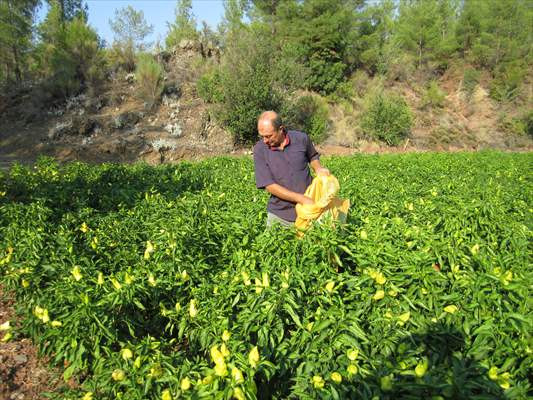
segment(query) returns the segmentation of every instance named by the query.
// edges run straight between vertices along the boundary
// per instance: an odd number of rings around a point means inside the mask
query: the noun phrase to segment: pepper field
[[[349,198],[352,204],[347,224],[331,229],[328,224],[314,226],[301,240],[291,230],[264,230],[267,194],[254,188],[253,163],[249,158],[216,158],[201,162],[151,167],[144,165],[91,165],[74,163],[62,166],[43,158],[33,167],[15,166],[0,175],[0,283],[16,297],[19,324],[1,320],[0,340],[6,341],[27,335],[57,365],[65,366],[64,378],[74,377],[81,385],[52,395],[62,399],[178,399],[523,399],[533,395],[533,272],[531,254],[533,213],[532,155],[491,152],[443,154],[435,153],[327,158],[322,161],[340,181],[342,198]]]

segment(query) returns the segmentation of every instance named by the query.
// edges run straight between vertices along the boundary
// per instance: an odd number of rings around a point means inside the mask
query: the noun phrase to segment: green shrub
[[[469,68],[464,71],[463,80],[463,87],[468,97],[470,97],[474,90],[477,85],[479,84],[480,78],[481,73],[477,70],[472,68]]]
[[[525,114],[522,118],[522,119],[524,122],[525,128],[525,132],[530,136],[533,138],[533,110],[531,110]]]
[[[163,68],[154,58],[154,57],[148,54],[141,54],[139,57],[135,74],[138,88],[138,95],[145,103],[147,108],[151,109],[155,103],[159,100],[163,90]]]
[[[389,145],[396,145],[402,140],[407,137],[410,132],[413,120],[411,111],[404,99],[398,96],[394,95],[387,96],[383,93],[379,93],[371,98],[368,105],[362,114],[361,126],[364,132],[374,138],[384,141]]]
[[[517,135],[528,135],[533,137],[533,110],[531,110],[517,117],[512,117],[508,115],[502,115],[499,120],[499,127],[505,132]]]
[[[445,99],[447,94],[441,89],[436,81],[431,81],[431,82],[425,91],[422,100],[422,108],[433,107],[438,107],[440,108],[444,106]]]
[[[356,95],[354,87],[351,81],[345,81],[339,84],[338,83],[336,90],[327,97],[330,101],[338,103],[344,101],[348,101]]]
[[[256,64],[254,69],[244,69],[239,71],[235,74],[228,70],[222,75],[221,84],[223,96],[223,101],[222,106],[217,113],[218,117],[233,135],[235,143],[245,143],[253,142],[257,137],[257,118],[262,111],[270,109],[278,109],[280,104],[280,97],[275,90],[269,78],[269,71],[267,63],[263,64]]]
[[[213,71],[205,74],[200,77],[196,83],[196,87],[198,95],[208,103],[219,103],[223,101],[223,94],[221,88],[221,79],[220,75],[218,71]]]
[[[526,132],[526,125],[525,121],[519,118],[514,117],[507,115],[501,115],[499,119],[499,128],[503,131],[510,134],[520,135],[524,135]]]
[[[308,134],[313,143],[320,143],[325,139],[329,125],[328,115],[329,115],[327,103],[318,96],[307,95],[299,98],[294,102],[286,104],[282,113],[284,117],[285,123],[289,128],[302,131]]]
[[[279,110],[282,103],[279,91],[274,84],[272,60],[273,50],[269,43],[261,42],[260,32],[244,31],[236,38],[226,50],[218,70],[201,78],[197,85],[198,92],[206,101],[214,103],[214,115],[221,124],[231,132],[236,143],[250,143],[257,140],[257,117],[265,110]]]
[[[107,54],[109,61],[109,63],[115,67],[115,70],[122,70],[129,73],[135,71],[137,59],[137,56],[135,48],[132,42],[130,43],[121,43],[115,42],[109,50]]]
[[[405,53],[403,53],[393,58],[389,61],[389,65],[386,74],[389,80],[396,81],[405,82],[411,79],[416,70],[415,63],[413,57]]]
[[[75,18],[58,29],[52,43],[40,45],[36,51],[39,67],[43,71],[46,78],[44,87],[53,97],[65,97],[76,94],[82,89],[93,86],[101,80],[104,74],[105,65],[97,33],[81,18]]]
[[[517,63],[511,63],[503,66],[497,71],[493,80],[490,86],[490,96],[494,99],[501,102],[507,101],[511,101],[519,95],[521,85],[526,73],[526,69]]]
[[[76,18],[69,23],[66,31],[65,40],[66,48],[70,56],[76,63],[77,72],[80,76],[83,84],[89,86],[93,86],[99,83],[103,78],[105,65],[103,55],[99,46],[99,40],[95,31],[81,18]]]
[[[46,56],[46,62],[48,65],[51,76],[44,83],[45,89],[55,98],[65,98],[69,96],[77,94],[80,90],[81,86],[81,81],[76,75],[76,63],[66,52],[54,46]]]
[[[347,66],[342,62],[333,62],[327,59],[317,58],[312,58],[309,62],[309,68],[311,72],[306,81],[306,86],[310,89],[323,94],[328,94],[334,92],[338,86],[343,80]]]

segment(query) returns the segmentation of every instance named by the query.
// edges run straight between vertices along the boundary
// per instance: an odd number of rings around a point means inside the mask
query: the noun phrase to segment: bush
[[[53,97],[66,97],[77,94],[81,90],[87,87],[93,87],[103,78],[105,66],[97,34],[82,18],[76,18],[60,27],[54,38],[53,42],[40,45],[36,51],[39,68],[45,72],[45,88]]]
[[[163,90],[163,68],[154,58],[154,57],[148,54],[141,54],[139,57],[135,74],[138,88],[138,96],[144,101],[147,108],[151,109],[155,103],[159,100]]]
[[[71,58],[76,61],[76,66],[77,72],[80,76],[83,84],[90,86],[95,86],[103,79],[105,66],[102,52],[99,46],[99,41],[96,32],[89,27],[84,20],[79,17],[70,22],[66,31],[65,40],[65,44]]]
[[[389,145],[396,145],[409,135],[412,124],[412,115],[408,105],[403,98],[393,95],[387,96],[383,93],[379,93],[370,99],[369,103],[362,115],[361,126],[364,132],[374,138],[384,141]]]
[[[306,86],[310,89],[318,92],[322,94],[328,94],[334,92],[338,86],[343,80],[347,66],[342,62],[333,62],[327,59],[318,58],[309,60],[309,68],[311,72],[306,81]]]
[[[411,79],[416,70],[415,63],[412,56],[404,53],[397,56],[392,59],[389,63],[386,74],[388,78],[393,81],[399,81],[403,82],[407,81]]]
[[[470,97],[474,91],[480,80],[480,77],[481,73],[475,69],[471,68],[469,68],[464,71],[463,80],[463,88],[465,91],[468,97]]]
[[[115,42],[112,46],[108,53],[108,56],[110,64],[113,65],[115,70],[122,70],[129,73],[135,71],[136,66],[137,56],[133,42],[127,43],[119,43]]]
[[[258,64],[252,69],[239,70],[235,75],[228,70],[226,70],[222,77],[223,102],[222,107],[217,114],[219,119],[228,129],[233,134],[235,143],[249,143],[254,141],[257,137],[257,118],[262,111],[270,109],[278,109],[280,104],[280,97],[274,89],[272,83],[269,78],[269,70],[267,64]]]
[[[494,99],[501,102],[506,101],[511,101],[519,95],[520,91],[520,87],[526,73],[526,69],[519,64],[515,63],[511,63],[503,66],[497,71],[490,87],[490,96]]]
[[[273,50],[269,43],[262,41],[260,33],[244,29],[226,50],[219,69],[200,78],[197,84],[197,89],[200,96],[210,103],[215,103],[214,114],[218,121],[232,133],[235,143],[250,143],[257,140],[257,118],[263,110],[279,110],[282,103],[280,92],[274,85],[272,58],[273,60]]]
[[[427,88],[424,93],[422,100],[422,108],[433,107],[439,107],[439,108],[443,107],[445,102],[446,94],[443,90],[441,90],[436,81],[432,81]]]
[[[299,98],[293,103],[287,103],[284,107],[282,113],[284,117],[285,123],[289,128],[306,132],[314,143],[321,143],[325,138],[330,124],[328,118],[329,113],[327,103],[318,96],[307,95]]]
[[[533,110],[531,110],[523,116],[522,120],[524,121],[525,129],[526,133],[531,137],[533,138]]]
[[[510,134],[514,134],[521,135],[525,133],[525,124],[520,119],[510,116],[506,114],[500,114],[498,121],[498,127],[504,132]]]
[[[196,87],[198,95],[208,103],[219,103],[223,101],[224,97],[222,92],[221,83],[221,79],[220,75],[217,71],[213,71],[205,74],[200,77],[196,83]]]
[[[499,120],[499,127],[505,132],[517,135],[526,135],[533,136],[533,111],[529,111],[529,112],[518,117],[512,117],[508,115],[502,115]]]

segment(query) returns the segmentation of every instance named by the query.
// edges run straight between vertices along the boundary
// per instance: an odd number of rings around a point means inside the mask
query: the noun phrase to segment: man
[[[319,155],[310,140],[307,134],[297,131],[287,131],[279,115],[273,111],[265,111],[259,116],[257,128],[261,139],[256,144],[253,149],[256,185],[258,189],[266,189],[271,194],[267,208],[267,227],[272,226],[275,222],[287,227],[293,225],[296,218],[295,203],[306,204],[314,204],[313,200],[303,194],[312,181],[308,165],[310,164],[316,174],[330,175],[329,170],[321,166],[319,159]]]

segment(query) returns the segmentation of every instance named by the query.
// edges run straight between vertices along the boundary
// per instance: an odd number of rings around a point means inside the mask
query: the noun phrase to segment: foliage
[[[104,70],[104,62],[99,39],[97,34],[87,23],[83,16],[75,18],[66,22],[61,22],[61,9],[55,4],[50,9],[45,19],[39,27],[39,32],[42,42],[36,50],[36,57],[39,68],[45,80],[44,84],[52,95],[60,98],[76,94],[81,90],[95,86],[103,76]]]
[[[76,71],[82,85],[95,85],[103,78],[104,68],[103,60],[99,44],[99,40],[95,31],[81,18],[74,18],[67,26],[65,37],[65,48],[70,57],[76,62]]]
[[[287,109],[282,112],[284,119],[284,123],[291,129],[299,130],[307,133],[311,139],[313,143],[320,143],[325,139],[330,125],[329,118],[328,106],[326,102],[318,96],[309,95],[305,95],[298,98],[292,103],[287,102],[285,106]]]
[[[135,70],[138,55],[136,49],[132,43],[126,43],[120,44],[116,42],[107,50],[106,55],[109,61],[110,65],[112,65],[114,70],[118,71],[120,69],[126,72],[131,72]]]
[[[447,66],[447,59],[454,51],[456,47],[455,36],[455,6],[457,2],[453,0],[428,0],[424,1],[404,0],[400,3],[396,34],[399,42],[402,47],[416,57],[418,69],[433,60],[437,67]]]
[[[349,198],[353,205],[346,224],[333,230],[317,224],[300,240],[289,230],[264,230],[266,194],[255,189],[251,159],[222,158],[165,166],[59,164],[43,159],[33,168],[18,166],[0,174],[0,282],[17,300],[21,326],[9,330],[13,338],[30,336],[56,365],[66,365],[65,378],[82,376],[81,385],[57,394],[56,398],[113,398],[158,400],[172,398],[342,398],[458,398],[524,399],[531,390],[531,332],[530,283],[533,279],[530,258],[531,223],[528,212],[533,197],[527,175],[531,157],[527,154],[482,152],[447,154],[426,153],[325,159],[325,164],[339,179],[343,198]]]
[[[517,97],[520,93],[520,88],[528,69],[522,65],[522,62],[516,62],[503,65],[498,68],[490,85],[490,96],[497,101],[510,101]]]
[[[361,126],[364,132],[374,138],[385,142],[389,145],[396,145],[409,135],[413,120],[412,114],[407,104],[403,98],[396,95],[388,94],[381,92],[374,95],[370,96],[369,101],[361,117]]]
[[[167,48],[177,45],[182,39],[199,40],[204,56],[208,53],[234,53],[244,40],[255,42],[249,47],[268,48],[271,53],[264,57],[264,73],[271,75],[266,87],[272,86],[276,96],[288,97],[294,90],[306,90],[328,96],[333,101],[345,101],[350,89],[349,78],[356,71],[364,71],[372,76],[384,76],[390,81],[403,81],[436,79],[452,64],[470,65],[483,76],[492,75],[491,96],[498,101],[516,101],[522,89],[524,75],[533,61],[530,42],[533,35],[533,9],[526,0],[376,0],[229,0],[224,3],[225,16],[216,34],[205,23],[198,33],[191,0],[178,0],[165,42]],[[39,0],[3,0],[0,4],[0,83],[7,83],[14,88],[24,85],[26,80],[53,82],[51,91],[60,93],[75,92],[86,85],[78,79],[79,72],[76,61],[71,59],[64,40],[66,25],[76,19],[87,21],[87,8],[84,0],[46,0],[51,7],[43,22],[36,26],[34,19]],[[147,50],[146,38],[154,29],[145,21],[143,13],[129,6],[118,10],[110,23],[116,37],[106,57],[112,70],[122,69],[134,72],[137,53]],[[465,71],[465,90],[469,96],[477,77]],[[254,38],[241,39],[241,34],[247,37],[252,31]],[[246,53],[238,64],[246,64]],[[249,98],[250,93],[242,93],[242,98]],[[104,45],[98,38],[98,48]]]
[[[391,39],[395,30],[395,23],[394,19],[395,5],[392,0],[385,0],[381,2],[369,5],[364,11],[361,16],[361,21],[358,27],[358,39],[356,43],[359,61],[358,64],[363,68],[373,73],[379,73],[383,74],[387,72],[391,61],[397,54],[398,43],[396,39]]]
[[[510,133],[516,135],[528,135],[533,137],[533,111],[531,109],[527,112],[518,113],[518,115],[513,117],[508,114],[502,114],[499,119],[499,127],[505,132]]]
[[[439,86],[437,81],[431,81],[428,86],[424,92],[422,99],[422,105],[421,103],[422,108],[432,107],[433,108],[435,107],[442,108],[444,105],[446,94]]]
[[[16,81],[21,82],[27,71],[27,65],[30,49],[31,51],[32,26],[34,14],[39,2],[38,0],[5,0],[0,3],[0,64],[3,70],[0,79],[0,83],[7,81]]]
[[[227,36],[231,37],[239,32],[245,26],[243,20],[245,12],[247,0],[228,0],[224,2],[224,14],[221,22],[218,28],[220,33],[224,36],[227,37]]]
[[[114,33],[114,40],[110,54],[110,57],[113,63],[130,73],[135,69],[137,53],[145,50],[150,45],[145,42],[146,37],[153,32],[154,27],[146,22],[143,11],[137,11],[131,5],[120,9],[115,10],[115,16],[113,20],[109,20],[110,27]]]
[[[524,113],[526,114],[522,117],[522,121],[523,121],[525,126],[525,130],[528,135],[533,138],[533,110],[528,111],[530,112]]]
[[[515,0],[508,2],[503,2],[499,0],[487,0],[483,1],[471,0],[466,0],[463,5],[457,28],[457,34],[464,57],[482,67],[493,70],[502,64],[518,61],[531,62],[531,55],[530,43],[533,32],[533,25],[531,21],[533,17],[533,9],[529,6],[527,1]]]
[[[88,9],[87,4],[84,4],[84,0],[46,0],[50,7],[57,6],[60,12],[60,18],[62,22],[71,21],[76,18],[81,18],[87,21],[87,17]]]
[[[196,88],[199,96],[209,103],[221,103],[224,99],[224,95],[222,91],[221,84],[221,78],[219,72],[215,70],[207,72],[198,79]]]
[[[354,21],[354,12],[352,8],[353,2],[344,0],[309,0],[300,4],[296,13],[288,15],[295,16],[286,22],[288,26],[288,34],[292,41],[300,46],[303,63],[310,71],[305,83],[306,87],[322,94],[332,93],[350,71],[349,62],[352,55],[350,51],[350,43],[355,40],[353,27]]]
[[[272,109],[279,109],[282,103],[279,92],[274,85],[274,74],[270,60],[272,49],[268,43],[258,44],[257,36],[259,33],[252,30],[244,30],[226,50],[219,69],[215,72],[208,73],[201,78],[197,87],[200,95],[210,102],[219,102],[215,113],[218,120],[233,134],[235,142],[240,143],[253,142],[257,137],[257,119],[262,111]]]
[[[163,79],[164,77],[164,72],[163,68],[151,54],[141,53],[139,56],[135,73],[137,88],[137,93],[140,99],[142,99],[145,103],[146,108],[151,109],[159,100],[163,91],[164,85]]]
[[[463,80],[463,87],[468,97],[470,97],[479,83],[481,74],[480,71],[477,70],[473,68],[468,68],[464,71]]]
[[[166,47],[171,48],[179,44],[181,40],[196,40],[199,36],[196,27],[196,22],[192,12],[192,0],[178,0],[175,11],[175,19],[174,23],[168,25],[169,31],[166,38]]]

